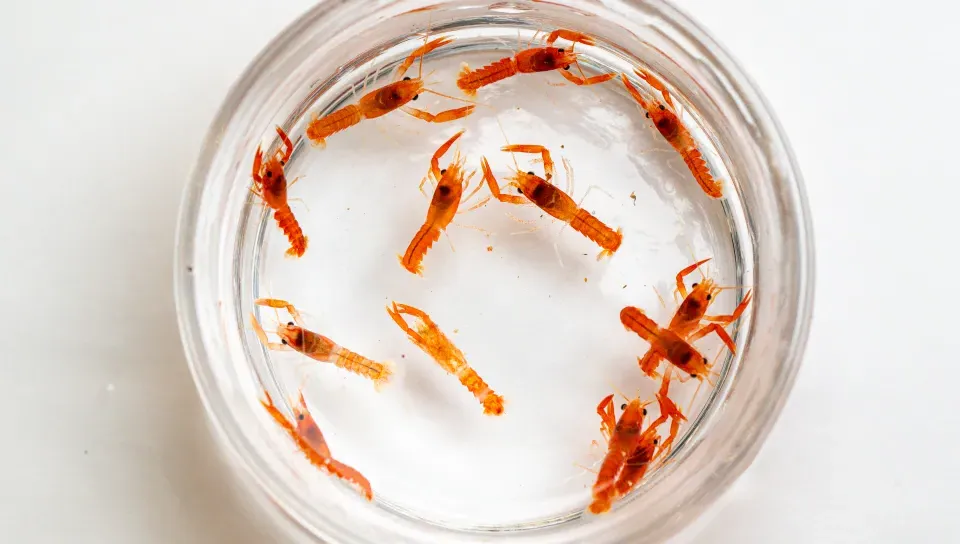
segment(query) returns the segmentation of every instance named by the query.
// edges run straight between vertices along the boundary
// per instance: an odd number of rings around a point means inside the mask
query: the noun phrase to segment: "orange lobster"
[[[464,63],[457,80],[457,86],[468,96],[474,96],[477,90],[483,87],[521,73],[533,73],[551,71],[560,69],[560,74],[569,81],[577,85],[591,85],[608,81],[616,77],[615,72],[591,77],[584,77],[578,62],[578,54],[573,51],[573,44],[569,51],[552,46],[559,38],[586,45],[593,45],[596,41],[590,36],[569,30],[559,29],[549,33],[546,42],[547,46],[530,48],[518,52],[515,56],[502,59],[476,70],[472,70]],[[581,74],[581,78],[569,72],[570,65],[576,65]]]
[[[297,181],[295,180],[288,185],[284,169],[292,154],[293,144],[281,127],[277,126],[276,131],[283,143],[284,150],[279,149],[264,162],[260,145],[256,151],[252,171],[254,186],[251,191],[263,200],[267,206],[274,210],[274,218],[289,240],[291,247],[286,251],[286,255],[300,257],[305,253],[308,241],[292,212],[287,199],[287,189]]]

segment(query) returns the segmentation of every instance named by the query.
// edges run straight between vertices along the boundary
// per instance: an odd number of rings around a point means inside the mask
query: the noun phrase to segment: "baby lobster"
[[[423,267],[421,263],[428,250],[452,221],[462,201],[470,200],[482,186],[481,182],[464,198],[463,194],[469,187],[470,181],[476,172],[471,172],[464,181],[463,167],[464,161],[457,152],[454,160],[445,170],[439,168],[439,159],[465,131],[461,130],[439,147],[433,156],[428,174],[437,184],[427,213],[426,220],[411,241],[404,255],[398,257],[402,266],[410,272],[422,276]],[[484,205],[490,199],[487,197],[465,211],[471,211]],[[423,178],[420,185],[421,192],[427,178]]]
[[[722,198],[722,184],[712,176],[706,163],[691,134],[682,123],[675,112],[675,106],[669,93],[661,82],[653,76],[637,68],[634,72],[641,78],[662,94],[667,106],[654,99],[647,102],[629,81],[626,75],[621,73],[621,78],[627,90],[646,112],[646,117],[652,119],[657,129],[666,140],[680,155],[695,179],[705,193],[712,198]]]
[[[524,204],[531,202],[553,217],[562,221],[601,247],[602,251],[597,255],[597,260],[613,255],[619,248],[622,242],[622,230],[619,228],[615,231],[578,205],[571,197],[549,181],[554,175],[554,164],[547,149],[538,145],[508,145],[501,148],[502,151],[531,153],[540,153],[544,164],[546,180],[537,176],[532,172],[523,173],[518,170],[515,176],[507,178],[511,182],[507,185],[516,187],[523,197],[502,194],[498,182],[494,176],[485,157],[480,158],[484,177],[494,198],[502,202],[513,204]]]
[[[299,402],[293,406],[293,411],[295,423],[291,423],[275,406],[269,394],[265,390],[266,401],[259,401],[281,428],[286,431],[300,450],[314,466],[352,485],[369,501],[373,498],[371,487],[367,479],[355,469],[334,459],[324,438],[318,426],[308,410],[302,391],[299,395]]]
[[[283,300],[267,298],[255,300],[256,305],[286,309],[294,321],[278,325],[276,333],[281,339],[280,344],[269,342],[265,332],[252,313],[250,317],[252,326],[261,342],[270,350],[285,351],[295,351],[317,361],[332,363],[336,366],[372,380],[378,389],[387,382],[392,374],[392,364],[388,362],[376,362],[340,346],[330,339],[322,335],[306,329],[299,313],[293,305]]]
[[[656,458],[669,449],[679,429],[680,422],[686,419],[668,396],[669,375],[656,396],[660,407],[660,416],[641,432],[642,420],[647,413],[645,404],[640,404],[639,415],[633,413],[633,402],[621,405],[622,414],[619,422],[615,418],[612,395],[604,398],[596,410],[601,417],[601,431],[609,438],[610,446],[593,491],[594,500],[587,509],[595,515],[608,511],[614,501],[628,494],[642,479]],[[669,438],[661,444],[658,429],[668,419],[672,420]]]
[[[736,345],[722,326],[732,323],[740,317],[752,299],[752,292],[748,292],[731,315],[707,316],[706,312],[709,306],[721,290],[712,279],[706,277],[699,283],[692,284],[692,291],[688,293],[684,282],[684,278],[705,263],[712,259],[708,258],[695,263],[681,270],[676,277],[676,284],[683,299],[666,330],[668,330],[684,341],[691,343],[711,333],[716,333],[732,353],[736,353]],[[656,371],[668,348],[651,346],[647,353],[638,360],[641,368],[648,376],[657,377]],[[635,329],[624,320],[623,311],[620,318],[626,326],[643,337],[643,333]],[[709,321],[708,325],[701,327],[701,321]]]
[[[472,70],[464,63],[457,80],[457,86],[468,96],[474,96],[477,90],[483,87],[513,76],[519,73],[531,73],[552,71],[560,69],[560,74],[569,81],[577,85],[592,85],[608,81],[616,77],[615,73],[606,74],[585,78],[578,62],[578,54],[573,51],[573,45],[567,50],[552,46],[557,39],[565,39],[575,44],[594,45],[596,40],[587,35],[569,30],[559,29],[549,33],[546,42],[547,46],[524,49],[512,57],[507,57],[476,70]],[[569,72],[570,65],[576,65],[582,77],[575,76]]]
[[[596,409],[602,418],[602,429],[608,440],[608,448],[592,490],[593,500],[588,508],[591,513],[601,513],[609,510],[611,504],[617,498],[616,489],[616,482],[626,463],[640,445],[642,421],[647,412],[645,406],[650,403],[635,399],[623,405],[620,420],[614,420],[613,395],[609,395],[602,400]]]
[[[250,190],[262,199],[268,207],[274,210],[274,218],[289,240],[291,247],[286,251],[286,255],[300,257],[306,252],[308,239],[303,233],[288,204],[287,195],[288,184],[285,175],[284,169],[292,154],[293,144],[281,127],[277,126],[276,131],[282,141],[283,149],[278,148],[275,153],[264,162],[261,147],[257,148],[252,169],[252,176],[255,186]],[[293,186],[294,181],[288,185]]]
[[[502,396],[495,394],[492,390],[467,362],[462,351],[454,345],[425,312],[412,306],[393,302],[392,307],[387,307],[388,314],[408,336],[411,341],[431,357],[447,372],[457,377],[460,381],[482,404],[484,413],[488,415],[501,415],[504,411],[504,400]],[[410,315],[419,320],[415,329],[408,325],[402,314]]]
[[[420,71],[417,78],[406,77],[368,93],[359,99],[358,103],[349,105],[320,118],[315,115],[306,128],[306,135],[314,144],[323,147],[327,137],[360,123],[364,119],[371,119],[379,117],[398,109],[410,115],[425,121],[435,123],[443,123],[466,117],[473,112],[475,105],[448,110],[435,114],[406,106],[409,102],[417,99],[420,93],[427,92],[441,96],[448,96],[426,88],[422,76],[422,57],[437,48],[452,42],[452,38],[442,37],[429,42],[412,52],[397,70],[397,78],[403,75],[415,59],[420,58]]]

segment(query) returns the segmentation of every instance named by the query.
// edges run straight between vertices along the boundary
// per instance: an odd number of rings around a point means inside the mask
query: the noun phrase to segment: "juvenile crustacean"
[[[274,218],[287,237],[291,246],[286,252],[287,256],[301,257],[306,252],[308,240],[292,212],[287,199],[287,189],[294,184],[296,179],[288,184],[285,174],[285,166],[291,156],[294,146],[290,139],[281,127],[277,126],[276,131],[282,142],[282,148],[278,148],[275,153],[264,162],[262,152],[259,146],[256,151],[252,169],[252,176],[254,185],[251,191],[263,200],[266,205],[274,210]]]
[[[625,326],[651,342],[651,347],[644,356],[638,358],[639,365],[646,375],[657,378],[657,369],[664,358],[670,359],[664,354],[670,351],[669,345],[674,336],[688,345],[711,333],[715,333],[734,354],[737,346],[723,327],[733,322],[739,318],[752,300],[752,291],[749,291],[731,315],[709,316],[705,313],[721,290],[712,279],[705,277],[698,283],[692,284],[692,291],[688,292],[683,279],[711,259],[707,258],[682,269],[676,276],[677,288],[683,299],[670,323],[664,330],[669,331],[656,347],[644,334],[651,334],[642,326],[643,320],[636,317],[640,310],[632,307],[625,308],[621,315],[621,320]],[[704,371],[694,364],[692,374],[701,375]],[[681,346],[672,348],[679,353],[691,353]],[[708,321],[708,325],[702,325],[702,321]],[[631,324],[638,325],[638,330]]]
[[[570,30],[558,29],[550,33],[546,40],[546,47],[532,47],[517,52],[514,56],[504,58],[474,71],[464,62],[456,84],[465,93],[470,96],[474,95],[478,89],[521,73],[534,73],[558,70],[565,79],[577,85],[591,85],[608,81],[616,77],[615,72],[591,77],[584,77],[578,61],[578,54],[573,51],[574,44],[595,45],[595,40],[590,36]],[[552,46],[559,38],[573,42],[569,50]],[[575,65],[580,73],[579,77],[569,72],[570,65]]]
[[[621,78],[627,90],[646,112],[646,117],[651,119],[658,131],[680,155],[696,181],[707,195],[713,198],[722,198],[722,183],[713,177],[694,138],[680,120],[676,112],[672,98],[661,81],[641,69],[636,69],[635,73],[652,87],[661,93],[665,104],[655,99],[646,100],[629,80],[626,75],[621,73]]]
[[[603,435],[608,439],[607,452],[603,460],[592,490],[592,502],[588,508],[591,513],[600,513],[609,510],[611,504],[617,497],[616,483],[627,461],[640,445],[642,423],[647,412],[645,407],[649,402],[641,402],[637,397],[622,406],[622,413],[619,419],[614,420],[613,395],[603,398],[596,410],[601,415]]]
[[[669,397],[668,391],[671,376],[668,372],[656,396],[660,411],[659,417],[643,429],[643,419],[647,414],[646,404],[636,400],[621,405],[621,418],[616,421],[612,395],[605,397],[596,409],[601,418],[601,433],[609,440],[608,451],[593,489],[593,500],[587,509],[595,515],[609,511],[612,503],[628,494],[643,478],[655,460],[663,454],[668,452],[679,430],[680,423],[687,419]],[[671,419],[671,426],[667,440],[661,442],[658,428]]]
[[[480,189],[483,184],[478,182],[474,189],[465,196],[475,171],[464,177],[463,165],[464,161],[458,151],[454,159],[446,169],[439,169],[439,159],[465,131],[461,130],[455,134],[437,149],[432,158],[428,177],[436,181],[436,187],[424,222],[409,244],[404,254],[398,257],[402,266],[411,273],[422,275],[423,270],[422,261],[427,251],[446,229],[458,213],[458,209],[461,203],[470,200]],[[486,197],[465,211],[471,211],[484,205],[490,198]],[[423,178],[420,185],[421,191],[427,178]]]
[[[447,372],[457,377],[460,381],[477,399],[481,403],[485,414],[498,416],[504,413],[504,398],[495,393],[467,362],[462,351],[453,344],[430,317],[420,309],[404,304],[393,302],[392,307],[387,307],[387,312],[413,343],[430,356]],[[415,327],[409,326],[403,316],[405,314],[414,317],[418,322]]]
[[[290,422],[279,410],[274,404],[269,394],[265,391],[266,400],[259,401],[280,427],[284,429],[304,455],[314,466],[352,485],[368,500],[372,500],[373,496],[369,481],[357,470],[333,458],[324,436],[309,411],[301,391],[298,401],[293,403],[293,413],[295,422]]]
[[[431,123],[443,123],[463,118],[472,113],[476,106],[471,105],[445,111],[435,114],[407,106],[409,102],[416,100],[420,94],[425,92],[447,97],[447,96],[427,88],[422,78],[423,56],[437,48],[451,43],[454,39],[447,37],[440,37],[429,42],[412,52],[398,68],[397,77],[401,77],[416,59],[420,59],[420,69],[417,78],[407,77],[374,90],[362,96],[356,104],[351,104],[322,117],[311,120],[306,129],[306,135],[314,144],[323,147],[327,137],[353,126],[365,119],[377,118],[398,109],[412,116]]]
[[[332,363],[336,366],[372,380],[378,389],[388,381],[393,372],[391,362],[379,362],[369,359],[339,345],[324,335],[305,329],[301,315],[292,304],[283,300],[268,298],[262,298],[255,301],[257,305],[274,308],[286,309],[294,321],[283,324],[278,324],[276,333],[281,339],[281,343],[269,342],[265,332],[253,314],[249,315],[251,323],[259,339],[268,349],[282,351],[288,350],[298,352],[316,361]]]
[[[510,177],[508,186],[515,187],[522,196],[504,194],[485,157],[481,157],[481,168],[485,179],[493,197],[502,202],[513,204],[523,204],[532,203],[551,216],[568,224],[573,229],[597,244],[603,250],[597,255],[598,260],[614,254],[619,248],[622,242],[622,230],[619,228],[615,231],[581,207],[566,193],[550,182],[554,175],[554,163],[548,150],[540,145],[519,144],[503,146],[500,150],[510,152],[537,153],[542,157],[546,179],[540,177],[531,172],[523,172],[518,169],[514,176]]]

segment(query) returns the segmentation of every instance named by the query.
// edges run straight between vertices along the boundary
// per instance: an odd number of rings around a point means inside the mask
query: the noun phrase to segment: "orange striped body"
[[[461,69],[457,82],[457,86],[464,92],[469,95],[475,94],[477,90],[483,87],[513,76],[519,72],[515,57],[507,57],[476,70],[471,70],[466,65]]]
[[[684,339],[671,330],[662,328],[642,312],[639,308],[628,306],[621,310],[620,317],[622,323],[627,329],[636,333],[650,344],[651,351],[664,358],[684,372],[692,376],[706,376],[709,372],[708,360],[700,352]]]
[[[280,411],[275,407],[269,394],[264,391],[267,401],[260,401],[262,405],[280,427],[284,429],[311,464],[323,471],[339,478],[354,486],[367,500],[372,500],[373,496],[369,481],[357,470],[343,463],[332,458],[329,448],[318,426],[307,409],[302,393],[300,394],[299,403],[294,405],[293,409],[296,425],[290,423]]]
[[[522,194],[541,209],[553,217],[567,223],[575,230],[600,246],[604,250],[598,255],[598,259],[611,255],[619,248],[622,242],[622,230],[617,228],[616,232],[584,209],[578,207],[574,200],[559,188],[547,181],[535,175],[521,172],[514,178]]]
[[[274,217],[281,229],[289,240],[291,248],[285,253],[289,256],[301,257],[307,249],[307,239],[304,235],[288,204],[287,191],[288,186],[285,170],[286,163],[290,160],[294,146],[285,132],[278,125],[275,129],[283,142],[283,148],[278,150],[264,162],[260,147],[257,148],[251,174],[254,182],[253,192],[261,198],[267,206],[275,211]]]
[[[593,500],[588,508],[590,512],[596,514],[608,511],[612,502],[616,497],[616,482],[624,468],[624,464],[637,447],[641,436],[640,429],[643,418],[643,405],[636,399],[628,403],[615,427],[608,444],[608,451],[603,461],[595,484],[592,489]]]
[[[392,373],[391,364],[374,361],[338,345],[334,341],[323,335],[293,324],[281,324],[278,328],[277,333],[290,348],[316,361],[332,363],[336,366],[345,370],[372,380],[378,388],[388,381]]]
[[[706,163],[703,158],[699,149],[694,146],[684,151],[680,151],[685,163],[697,182],[705,193],[712,198],[718,198],[722,197],[722,188],[720,183],[713,178]]]
[[[284,206],[276,210],[274,214],[275,219],[289,241],[291,246],[286,252],[287,256],[301,257],[306,252],[308,239],[303,233],[289,206],[286,203]]]
[[[351,127],[359,123],[363,117],[360,108],[356,105],[349,105],[321,118],[313,119],[308,125],[305,131],[307,137],[317,145],[324,146],[326,138],[336,133]]]
[[[426,253],[439,238],[442,230],[432,223],[424,223],[415,235],[408,246],[405,253],[400,259],[401,265],[410,272],[422,276],[423,270],[422,261]]]
[[[577,62],[577,54],[571,50],[549,46],[530,48],[521,51],[513,57],[504,58],[481,68],[471,71],[466,65],[461,69],[457,82],[458,87],[470,96],[480,88],[492,84],[520,73],[534,73],[551,71],[561,69],[568,69],[570,65]]]
[[[617,499],[628,494],[645,475],[657,451],[656,432],[650,433],[645,432],[641,437],[639,445],[625,461],[624,466],[614,486],[614,494]],[[651,426],[651,429],[655,429],[656,424]]]
[[[698,184],[707,195],[713,198],[722,198],[722,188],[721,183],[713,178],[694,139],[673,110],[673,101],[663,84],[653,76],[637,68],[636,73],[654,88],[660,92],[669,108],[655,100],[647,101],[622,73],[622,80],[627,90],[646,112],[646,116],[653,121],[654,125],[668,143],[679,153]]]
[[[496,394],[467,362],[463,353],[438,327],[434,321],[423,311],[411,306],[394,302],[392,306],[387,308],[388,313],[413,343],[430,356],[447,372],[457,377],[462,384],[482,403],[486,415],[501,415],[504,411],[504,398]],[[401,314],[414,316],[418,321],[415,327],[410,327]]]
[[[611,255],[618,250],[622,242],[622,230],[618,228],[616,232],[587,211],[581,208],[576,213],[570,224],[572,228],[600,246],[604,251],[597,257],[599,259],[606,255]]]
[[[462,160],[458,158],[440,175],[424,223],[412,239],[406,250],[404,255],[399,257],[401,265],[410,272],[422,276],[423,269],[422,261],[426,253],[439,238],[441,233],[453,220],[458,210],[463,194],[464,183],[463,179]],[[458,137],[457,135],[451,141]]]
[[[470,366],[466,366],[456,373],[460,381],[480,402],[484,408],[484,413],[488,415],[500,415],[504,412],[503,397],[494,393],[482,378]]]
[[[334,350],[336,358],[332,361],[336,366],[370,379],[379,384],[387,381],[392,373],[392,371],[388,365],[371,360],[345,348],[339,346]]]

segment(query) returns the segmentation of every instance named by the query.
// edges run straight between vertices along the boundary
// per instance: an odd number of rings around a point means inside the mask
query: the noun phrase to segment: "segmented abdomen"
[[[410,272],[423,276],[422,275],[423,268],[421,263],[428,249],[439,239],[440,233],[440,229],[435,227],[432,223],[425,223],[414,236],[409,245],[405,253],[400,259],[401,265]]]
[[[389,365],[374,361],[342,347],[338,347],[334,364],[339,367],[372,380],[379,385],[384,383],[388,380],[392,373]]]
[[[312,120],[308,125],[305,132],[308,138],[312,141],[320,145],[324,145],[326,138],[338,132],[346,129],[359,123],[362,119],[361,109],[354,105],[349,105],[324,117]]]
[[[634,332],[649,342],[657,338],[661,329],[657,323],[645,315],[639,308],[628,306],[622,309],[620,315],[621,322],[625,327]]]
[[[598,514],[608,511],[615,496],[615,484],[617,477],[623,466],[626,457],[624,452],[619,448],[612,444],[612,439],[611,444],[612,448],[605,457],[598,474],[597,480],[592,489],[593,502],[590,504],[589,509],[591,513]]]
[[[350,483],[368,500],[372,500],[372,490],[368,480],[357,470],[347,465],[317,451],[305,440],[301,436],[296,436],[297,441],[300,448],[310,462],[316,467],[331,475]]]
[[[707,195],[713,198],[722,198],[722,188],[720,183],[712,177],[708,167],[702,156],[701,152],[695,147],[681,152],[684,162],[693,175],[696,181]]]
[[[611,254],[615,252],[620,246],[622,242],[622,234],[620,230],[615,231],[613,230],[584,209],[579,209],[570,223],[571,228],[579,232],[592,241],[596,243],[607,252]]]
[[[291,246],[286,252],[286,255],[300,257],[305,253],[308,241],[302,231],[289,206],[285,206],[275,211],[274,217],[278,224],[290,242]]]
[[[467,366],[458,371],[456,375],[464,386],[480,401],[484,408],[484,413],[488,415],[500,415],[504,412],[503,397],[494,393],[482,378],[471,367]]]
[[[463,92],[472,93],[480,88],[512,76],[518,73],[516,62],[513,57],[509,57],[500,60],[476,70],[471,71],[468,67],[464,66],[460,72],[457,81],[457,85]]]
[[[369,481],[358,471],[350,466],[331,458],[329,459],[324,468],[331,474],[354,485],[367,500],[372,500],[373,496],[371,487]]]

